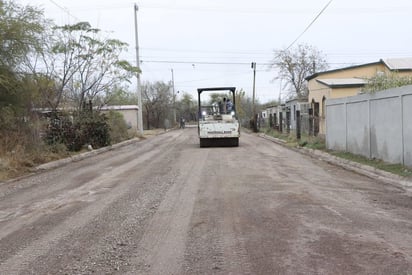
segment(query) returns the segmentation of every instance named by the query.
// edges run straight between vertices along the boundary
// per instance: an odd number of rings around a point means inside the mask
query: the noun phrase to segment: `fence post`
[[[300,111],[298,110],[296,110],[296,136],[299,141],[301,138],[301,124]]]
[[[281,112],[279,112],[279,132],[281,132],[282,134],[283,130],[283,113]]]
[[[287,110],[286,113],[286,131],[289,135],[290,131],[290,114],[291,114],[290,110]]]
[[[313,109],[311,108],[310,107],[308,111],[309,115],[309,134],[310,136],[314,135],[313,128],[314,128],[313,125],[314,121],[313,116]]]

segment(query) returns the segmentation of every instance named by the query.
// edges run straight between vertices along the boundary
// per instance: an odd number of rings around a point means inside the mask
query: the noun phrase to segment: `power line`
[[[188,53],[186,52],[201,53],[209,53],[230,54],[239,54],[243,55],[245,54],[249,55],[252,54],[256,54],[265,55],[270,54],[272,55],[274,51],[272,50],[252,50],[248,51],[236,50],[228,49],[230,50],[205,50],[187,49],[181,48],[177,49],[167,48],[157,48],[149,47],[147,48],[143,47],[140,49],[147,51],[152,51],[173,52],[181,52]]]
[[[307,31],[315,22],[326,9],[331,3],[334,0],[330,0],[323,8],[318,14],[304,30],[288,47],[285,49],[287,50]]]
[[[175,64],[180,64],[201,65],[246,65],[250,66],[251,62],[217,62],[193,61],[163,60],[141,60],[141,63],[154,63]],[[360,62],[330,62],[329,65],[350,65],[357,64]],[[258,66],[269,66],[274,65],[273,63],[257,63]],[[265,71],[263,70],[257,70],[260,71]]]
[[[166,60],[142,60],[141,63],[157,63],[176,64],[190,64],[197,65],[195,64],[210,65],[249,65],[252,63],[250,62],[215,62],[195,61],[180,61],[174,60],[176,61]],[[259,65],[271,65],[271,63],[259,63]]]
[[[70,16],[76,20],[78,21],[82,21],[81,20],[72,14],[70,12],[68,9],[60,5],[53,0],[49,0],[50,2],[60,9],[65,12]]]

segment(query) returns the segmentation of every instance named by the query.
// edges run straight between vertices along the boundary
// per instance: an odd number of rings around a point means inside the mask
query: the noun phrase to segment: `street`
[[[187,128],[169,132],[54,169],[0,185],[0,274],[292,274],[412,274],[412,199],[410,193],[395,185],[389,185],[300,154],[252,134],[242,132],[238,148],[200,148],[196,128]]]

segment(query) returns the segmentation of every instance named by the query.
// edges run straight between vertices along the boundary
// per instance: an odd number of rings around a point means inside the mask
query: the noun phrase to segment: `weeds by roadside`
[[[110,112],[105,119],[99,117],[100,124],[93,123],[94,120],[86,116],[81,117],[86,122],[80,125],[81,127],[71,129],[71,132],[66,132],[67,129],[63,126],[73,124],[70,119],[64,120],[59,117],[49,121],[35,117],[28,121],[16,119],[6,125],[9,127],[3,127],[0,132],[0,181],[2,181],[24,175],[30,172],[32,168],[41,164],[75,155],[94,148],[94,149],[123,141],[137,136],[134,130],[129,129],[121,114],[114,112]],[[99,131],[96,132],[97,126],[101,126],[105,132]],[[71,148],[73,144],[77,148]]]
[[[302,134],[301,140],[297,140],[295,133],[281,133],[273,129],[266,128],[261,130],[263,132],[267,135],[280,139],[285,141],[287,146],[294,147],[303,147],[317,150],[321,150],[338,157],[369,166],[388,172],[404,177],[408,178],[412,178],[412,168],[407,167],[400,164],[392,164],[381,161],[383,160],[371,159],[367,158],[363,156],[357,155],[347,152],[339,152],[326,149],[325,141],[323,138],[310,136]]]
[[[412,178],[412,169],[404,166],[400,164],[390,164],[377,159],[370,159],[363,156],[357,155],[352,154],[347,152],[342,152],[330,151],[329,149],[328,153],[338,157],[359,163],[371,166],[375,168],[389,172],[403,177]]]
[[[87,147],[82,148],[79,152],[70,152],[65,145],[60,143],[49,145],[45,144],[42,140],[39,139],[29,144],[20,141],[12,145],[6,146],[6,139],[0,139],[0,182],[10,179],[25,175],[31,171],[33,167],[49,162],[69,157],[86,152],[88,151]],[[164,129],[155,129],[151,130],[145,130],[143,137],[131,131],[128,131],[128,137],[124,136],[120,137],[118,135],[112,139],[113,143],[118,143],[125,140],[135,138],[144,139],[152,137],[164,132]],[[16,141],[20,138],[16,136],[17,137],[8,137],[12,140]],[[113,127],[118,131],[118,128]],[[13,150],[10,149],[12,146]]]
[[[296,134],[291,132],[292,133],[281,133],[278,131],[273,129],[267,128],[262,131],[266,134],[273,137],[278,138],[285,141],[288,146],[293,147],[304,147],[308,148],[321,150],[325,150],[325,140],[319,137],[315,137],[304,134],[301,135],[301,139],[299,141],[296,137]]]

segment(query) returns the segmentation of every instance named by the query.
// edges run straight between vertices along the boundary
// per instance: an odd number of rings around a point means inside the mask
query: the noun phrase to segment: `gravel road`
[[[239,148],[199,148],[196,128],[187,128],[183,130],[169,132],[31,176],[15,181],[0,184],[0,274],[412,274],[412,195],[398,186],[385,184],[295,152],[252,134],[242,133]]]

